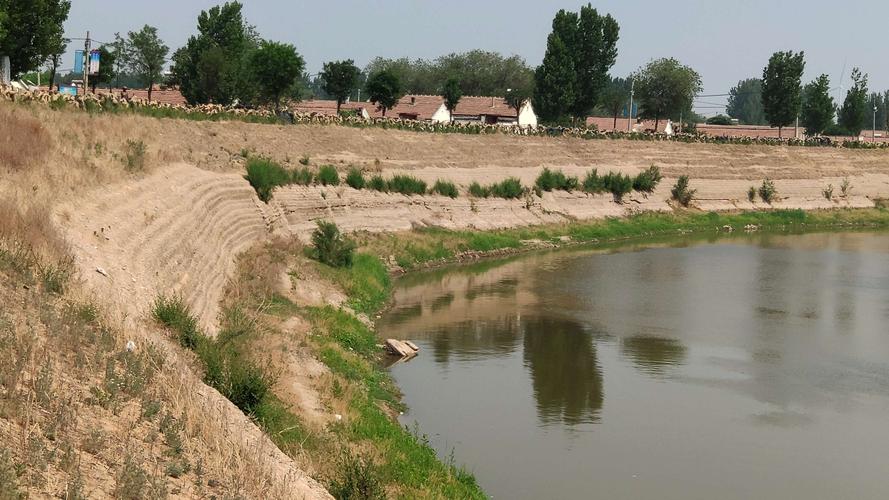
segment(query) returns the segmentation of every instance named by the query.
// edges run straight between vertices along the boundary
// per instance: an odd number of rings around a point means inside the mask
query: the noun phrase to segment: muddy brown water
[[[678,240],[618,249],[559,251],[410,276],[397,282],[393,306],[376,325],[382,336],[414,340],[422,349],[417,359],[390,367],[409,408],[401,421],[427,435],[439,455],[465,465],[493,498],[713,499],[788,498],[810,499],[889,498],[889,234],[863,232],[795,235],[745,235],[713,241]]]

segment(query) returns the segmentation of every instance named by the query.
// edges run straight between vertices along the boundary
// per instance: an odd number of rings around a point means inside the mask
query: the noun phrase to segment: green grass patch
[[[452,182],[438,179],[430,190],[431,193],[449,197],[452,198],[457,198],[459,193],[456,185]]]
[[[322,165],[319,170],[316,176],[316,182],[321,185],[326,186],[335,186],[339,185],[340,181],[339,175],[335,167],[331,165]]]
[[[350,187],[357,190],[364,189],[366,181],[361,170],[357,168],[353,167],[349,171],[346,177],[346,184]]]
[[[407,175],[394,175],[387,183],[387,191],[390,192],[408,195],[424,195],[427,191],[427,183],[415,177]]]
[[[388,300],[391,289],[391,282],[388,271],[382,261],[376,256],[366,253],[358,253],[354,257],[352,266],[348,268],[334,268],[327,266],[318,266],[323,276],[336,284],[348,295],[348,306],[357,312],[370,315],[382,309]]]
[[[566,176],[561,170],[557,170],[553,171],[548,168],[544,168],[535,181],[535,187],[540,190],[549,192],[555,190],[572,191],[578,188],[579,184],[578,178]]]
[[[267,158],[257,157],[250,157],[247,161],[246,167],[247,173],[245,177],[255,190],[258,196],[262,201],[267,202],[271,199],[274,188],[280,186],[290,183],[291,179],[291,175],[279,164]]]

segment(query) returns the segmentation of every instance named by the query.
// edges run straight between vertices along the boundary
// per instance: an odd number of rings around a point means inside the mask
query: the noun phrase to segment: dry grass
[[[8,106],[0,106],[0,163],[16,170],[40,163],[46,158],[52,146],[50,135],[38,120],[21,109]]]

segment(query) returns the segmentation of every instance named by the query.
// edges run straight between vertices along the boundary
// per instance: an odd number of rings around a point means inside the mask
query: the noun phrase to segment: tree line
[[[350,59],[326,62],[317,76],[306,73],[304,60],[293,45],[263,39],[255,27],[245,20],[242,4],[233,0],[199,13],[196,31],[185,45],[171,54],[154,27],[146,25],[97,48],[101,54],[100,73],[89,78],[95,92],[96,86],[141,84],[150,90],[159,83],[177,86],[190,104],[280,105],[285,99],[297,100],[311,96],[337,100],[338,107],[348,100],[361,98],[377,105],[386,114],[406,93],[441,95],[449,111],[455,110],[464,95],[502,96],[517,112],[530,100],[543,123],[583,124],[589,115],[613,117],[616,128],[618,117],[634,114],[628,103],[632,89],[638,109],[637,117],[653,119],[657,128],[664,119],[695,121],[701,119],[693,111],[694,97],[703,90],[700,74],[672,57],[653,60],[624,78],[609,74],[616,60],[620,26],[610,14],[601,14],[588,3],[577,12],[560,10],[554,15],[543,62],[531,69],[521,57],[479,50],[448,54],[432,60],[375,58],[362,69]],[[829,78],[823,74],[803,87],[801,80],[805,64],[804,52],[777,52],[771,57],[761,77],[740,81],[729,93],[726,114],[746,124],[767,124],[783,129],[799,120],[811,135],[825,133],[853,135],[870,126],[874,107],[880,127],[889,121],[889,93],[870,93],[867,75],[855,68],[851,75],[852,84],[841,104],[833,102]],[[40,76],[53,83],[68,42],[64,37],[63,25],[70,9],[70,0],[0,0],[0,53],[10,54],[12,74],[20,75],[46,64],[50,69]],[[717,117],[714,122],[728,122],[729,117]],[[61,81],[74,79],[70,74]]]

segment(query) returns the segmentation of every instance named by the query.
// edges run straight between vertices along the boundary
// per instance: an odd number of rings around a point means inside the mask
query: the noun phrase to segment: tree
[[[641,107],[640,116],[655,119],[655,131],[659,126],[659,119],[667,117],[673,117],[690,110],[695,95],[701,92],[702,88],[701,78],[697,72],[673,58],[653,60],[633,75],[636,91]]]
[[[800,117],[802,125],[806,128],[806,134],[811,136],[823,134],[826,129],[832,124],[835,111],[835,105],[833,99],[830,95],[830,81],[827,75],[823,74],[815,80],[806,85],[803,92],[803,100]]]
[[[848,91],[843,104],[839,112],[839,125],[847,130],[853,135],[859,135],[869,121],[871,110],[867,108],[868,94],[868,74],[862,74],[858,68],[854,68],[851,77],[853,84]]]
[[[579,14],[560,9],[553,19],[551,37],[555,36],[564,46],[564,51],[571,62],[570,66],[573,79],[567,113],[577,119],[585,119],[599,102],[602,92],[608,83],[608,72],[615,62],[617,54],[616,44],[619,37],[619,25],[610,15],[601,16],[590,4],[581,7]],[[560,75],[568,69],[566,63],[559,57],[546,58],[536,72],[546,75]],[[540,86],[541,81],[538,79],[537,101],[555,106],[551,111],[557,110],[561,107],[555,104],[559,101],[552,93],[555,89]],[[562,50],[554,45],[554,40],[548,37],[547,46],[547,55],[553,50]],[[566,113],[562,113],[548,119],[560,119]],[[548,68],[549,64],[556,65]]]
[[[532,98],[534,92],[533,92],[530,81],[529,83],[519,85],[513,88],[506,89],[505,100],[510,107],[516,111],[516,116],[517,122],[523,106]]]
[[[442,92],[442,96],[451,121],[453,121],[453,114],[462,96],[462,93],[459,81],[455,78],[449,78],[444,85]]]
[[[259,39],[254,28],[247,23],[242,13],[243,5],[234,1],[200,12],[197,21],[197,34],[190,37],[185,46],[175,52],[171,69],[172,81],[180,86],[180,91],[190,104],[215,103],[228,105],[237,100],[246,103],[252,100],[255,89],[250,79],[251,72],[248,67],[251,53],[258,47]]]
[[[614,121],[613,128],[617,129],[617,121],[618,117],[628,104],[630,88],[630,83],[626,78],[611,78],[611,82],[606,86],[601,95],[600,104],[601,108],[610,116],[612,116]]]
[[[805,67],[804,52],[795,54],[791,51],[774,53],[763,71],[762,88],[762,99],[765,116],[770,125],[779,128],[779,138],[783,128],[793,123],[800,113],[801,103],[801,78]]]
[[[535,79],[536,87],[534,97],[534,106],[543,121],[554,122],[563,120],[574,102],[574,93],[575,75],[573,61],[564,42],[555,31],[548,36],[547,50],[542,63],[535,72]]]
[[[323,70],[320,75],[322,82],[322,86],[325,92],[336,99],[337,105],[337,114],[339,114],[341,104],[346,101],[353,89],[357,87],[360,74],[360,70],[354,65],[354,61],[350,59],[348,60],[324,63]]]
[[[766,124],[765,115],[762,102],[762,80],[758,78],[750,78],[741,81],[729,91],[728,103],[726,109],[727,114],[731,117],[739,120],[742,124],[753,125],[762,125]]]
[[[281,98],[295,87],[305,66],[303,58],[299,55],[293,45],[277,42],[263,41],[251,57],[251,70],[258,89],[258,96],[261,103],[274,103],[276,111],[280,109]]]
[[[47,87],[51,90],[54,83],[58,68],[61,63],[61,59],[67,48],[67,39],[62,38],[62,33],[60,32],[53,36],[51,41],[48,46],[49,50],[49,55],[48,60],[50,65],[50,69],[47,81]]]
[[[127,69],[127,57],[128,49],[126,39],[120,36],[120,33],[115,33],[114,37],[114,41],[110,44],[114,62],[115,87],[121,88],[120,81],[121,77]]]
[[[396,105],[399,99],[404,95],[402,90],[401,83],[398,77],[394,72],[387,70],[383,70],[371,75],[368,79],[366,85],[366,89],[370,101],[376,105],[382,110],[383,116]]]
[[[67,19],[70,8],[70,0],[0,0],[0,17],[5,19],[0,25],[0,52],[10,57],[11,72],[13,76],[35,69],[46,60],[63,52],[64,38],[63,24]]]
[[[114,52],[105,46],[99,47],[100,58],[99,73],[95,75],[91,75],[89,81],[94,94],[99,84],[108,84],[112,82],[116,76],[115,70],[116,66],[116,57]]]
[[[148,100],[151,101],[153,84],[159,81],[160,77],[169,49],[158,36],[156,27],[145,25],[139,32],[128,32],[127,45],[127,59],[130,70],[138,76],[140,80],[148,89]]]

